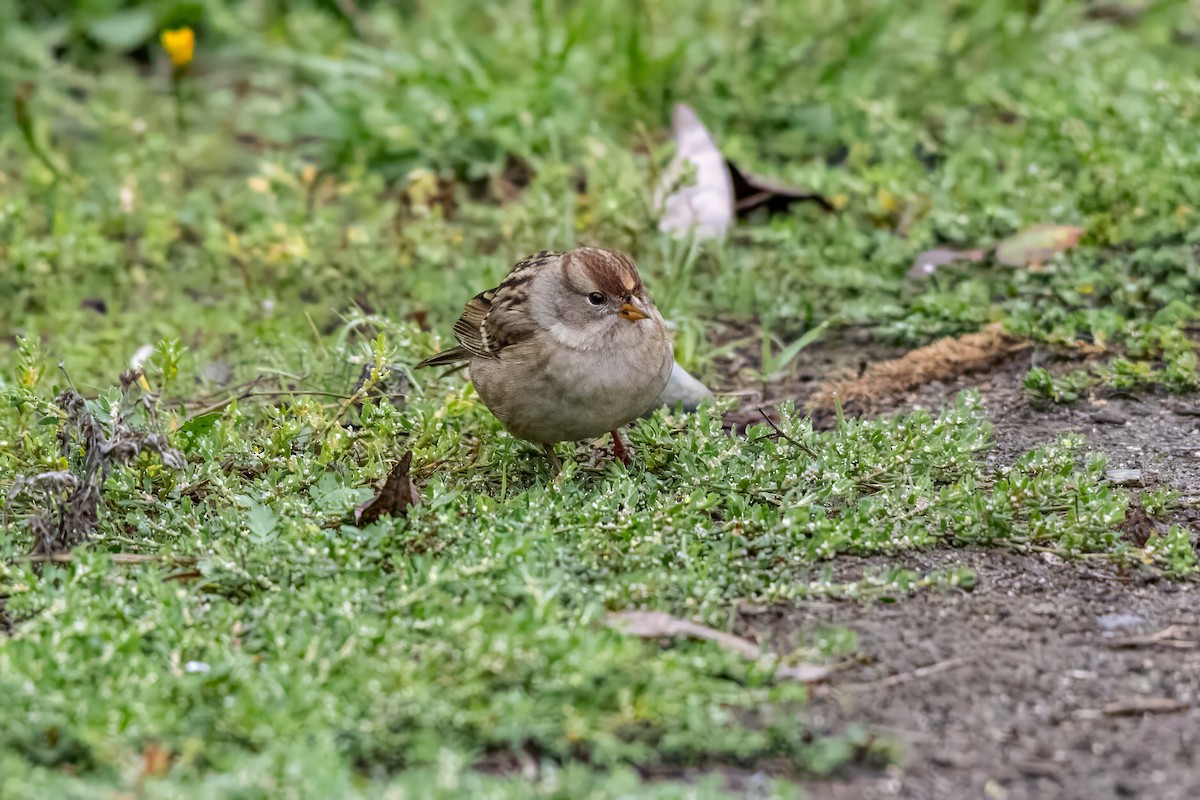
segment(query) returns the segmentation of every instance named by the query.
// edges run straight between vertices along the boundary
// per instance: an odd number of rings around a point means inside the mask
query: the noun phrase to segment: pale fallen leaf
[[[725,235],[734,220],[734,191],[727,163],[708,131],[693,110],[684,104],[677,104],[673,111],[673,135],[677,150],[655,191],[654,206],[661,215],[660,230],[681,235],[692,233],[698,238],[719,238]],[[691,184],[682,184],[689,167],[695,172]]]
[[[385,515],[394,515],[402,513],[410,506],[418,503],[419,495],[410,475],[412,453],[408,451],[390,472],[382,488],[372,498],[356,508],[354,513],[356,525],[362,526],[373,522]]]
[[[1112,648],[1164,647],[1176,649],[1200,649],[1200,629],[1195,629],[1182,625],[1171,625],[1162,630],[1148,635],[1130,637],[1114,640],[1108,643]]]
[[[651,638],[684,636],[712,642],[722,648],[750,660],[758,660],[764,656],[759,647],[749,640],[661,612],[643,611],[623,611],[609,614],[607,624],[613,628],[643,638]],[[778,677],[809,683],[822,681],[831,673],[831,668],[815,665],[802,664],[793,666],[781,665],[776,668],[774,674]]]
[[[136,350],[130,360],[130,369],[136,369],[140,368],[154,355],[155,347],[151,344],[144,344]]]
[[[1035,224],[1002,241],[997,245],[995,256],[997,262],[1003,265],[1013,267],[1039,267],[1056,254],[1074,247],[1085,231],[1085,228],[1052,224]]]
[[[959,261],[974,262],[982,261],[985,257],[986,251],[982,249],[959,250],[944,248],[936,248],[918,254],[915,258],[912,267],[908,273],[908,278],[917,279],[928,277],[934,274],[940,267],[949,265]]]
[[[1113,612],[1096,617],[1096,624],[1101,630],[1108,631],[1113,631],[1136,626],[1143,624],[1146,620],[1142,615],[1134,613],[1122,612]],[[1145,513],[1143,508],[1141,513]]]

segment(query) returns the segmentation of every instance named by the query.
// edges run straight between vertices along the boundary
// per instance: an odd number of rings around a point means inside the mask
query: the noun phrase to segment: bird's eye
[[[588,295],[588,302],[594,306],[601,306],[606,302],[606,298],[604,294],[599,292],[593,292]]]

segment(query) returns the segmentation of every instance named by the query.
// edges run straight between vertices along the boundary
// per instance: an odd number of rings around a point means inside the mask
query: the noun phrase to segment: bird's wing
[[[562,253],[543,251],[518,261],[498,287],[481,293],[471,299],[453,328],[455,337],[466,357],[474,356],[496,358],[504,349],[527,339],[537,331],[537,325],[527,307],[530,284],[539,272],[557,261]]]

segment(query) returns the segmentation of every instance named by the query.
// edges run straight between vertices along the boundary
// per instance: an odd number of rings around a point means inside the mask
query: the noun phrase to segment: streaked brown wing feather
[[[480,293],[468,302],[462,314],[454,324],[453,330],[458,346],[437,354],[419,363],[417,367],[449,365],[466,361],[473,357],[496,358],[505,348],[529,338],[536,330],[536,325],[524,306],[528,296],[528,285],[540,270],[557,261],[561,252],[541,251],[517,262],[499,286]]]
[[[561,253],[542,250],[517,262],[499,286],[476,295],[467,305],[463,313],[453,326],[454,334],[461,348],[471,356],[496,358],[506,348],[525,340],[534,334],[537,328],[525,305],[529,295],[529,284],[537,274],[549,264],[556,262]]]
[[[496,288],[478,294],[468,302],[462,314],[454,324],[453,333],[462,350],[471,355],[489,357],[495,355],[484,332],[486,322],[493,307],[493,301],[500,289]]]

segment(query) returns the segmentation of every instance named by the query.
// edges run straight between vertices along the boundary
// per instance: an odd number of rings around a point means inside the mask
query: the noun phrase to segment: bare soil
[[[847,776],[807,784],[808,796],[832,800],[886,798],[1200,798],[1200,592],[1194,584],[1123,579],[1105,568],[1040,556],[1021,556],[1000,550],[939,551],[913,557],[908,564],[921,571],[962,565],[976,570],[979,585],[971,592],[923,593],[894,604],[825,603],[792,611],[761,633],[804,643],[823,625],[846,626],[856,632],[863,664],[817,689],[809,711],[813,727],[833,733],[860,724],[899,746],[899,763],[884,770],[857,769]],[[748,623],[745,634],[762,622]]]
[[[1200,798],[1200,583],[1164,581],[1148,573],[1122,573],[1101,560],[1065,561],[1055,556],[969,548],[919,553],[898,559],[901,564],[923,572],[951,567],[973,568],[979,581],[971,591],[923,592],[895,603],[822,602],[743,617],[739,633],[773,642],[783,651],[810,642],[822,626],[841,625],[856,632],[861,662],[815,690],[810,712],[812,726],[833,734],[858,724],[896,745],[898,762],[884,769],[858,768],[837,778],[807,782],[807,796],[832,800],[884,798],[985,798],[1019,800],[1038,798]],[[1200,395],[1174,396],[1156,390],[1100,395],[1069,407],[1032,404],[1021,382],[1025,372],[1044,355],[1031,348],[1003,361],[988,372],[928,384],[897,396],[876,399],[875,413],[940,407],[965,388],[978,389],[995,427],[995,446],[986,457],[996,467],[1007,465],[1029,449],[1072,430],[1084,436],[1090,451],[1106,454],[1110,468],[1141,470],[1142,487],[1172,486],[1185,496],[1174,521],[1200,531]],[[761,420],[758,410],[788,396],[801,402],[817,388],[813,377],[864,359],[860,342],[806,353],[791,383],[765,386],[728,420],[735,427]],[[885,561],[842,559],[835,566],[848,579]],[[754,797],[762,783],[743,775],[736,782]],[[735,353],[725,365],[731,378],[740,370]]]

